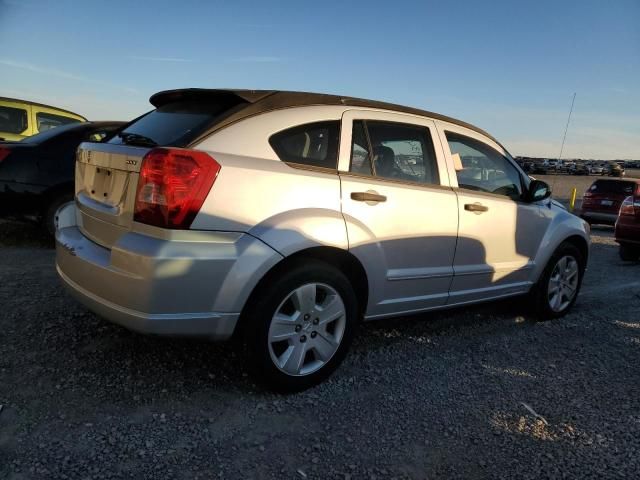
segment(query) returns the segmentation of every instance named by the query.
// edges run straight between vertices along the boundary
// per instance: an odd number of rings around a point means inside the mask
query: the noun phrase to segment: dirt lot
[[[54,272],[54,252],[30,227],[12,223],[0,224],[0,400],[0,479],[92,478],[298,478],[637,478],[640,462],[640,265],[620,262],[610,229],[594,229],[592,255],[582,293],[572,313],[560,321],[537,323],[530,319],[519,300],[364,325],[346,362],[327,383],[299,395],[279,396],[261,391],[247,375],[243,358],[228,344],[145,337],[110,324],[87,312],[64,292]],[[556,177],[564,189],[568,180]]]

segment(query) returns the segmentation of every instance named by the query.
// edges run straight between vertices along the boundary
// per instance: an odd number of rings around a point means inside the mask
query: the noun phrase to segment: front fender
[[[535,267],[532,274],[532,282],[537,282],[546,267],[549,260],[560,244],[569,238],[577,236],[583,239],[586,243],[588,250],[590,246],[589,226],[585,221],[562,208],[550,204],[550,206],[541,206],[541,210],[542,214],[549,217],[549,224],[541,242],[535,260]]]

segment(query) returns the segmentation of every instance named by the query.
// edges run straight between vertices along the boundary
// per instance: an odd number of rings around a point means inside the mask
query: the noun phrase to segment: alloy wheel
[[[318,283],[310,283],[301,286],[289,293],[277,308],[270,325],[268,335],[269,353],[276,367],[287,375],[298,376],[308,375],[322,368],[333,356],[339,347],[346,327],[346,310],[342,298],[334,288],[326,284]]]
[[[579,268],[577,260],[572,255],[565,255],[559,259],[554,267],[549,279],[547,295],[550,308],[555,312],[561,312],[569,306],[574,298],[577,292],[579,277]]]

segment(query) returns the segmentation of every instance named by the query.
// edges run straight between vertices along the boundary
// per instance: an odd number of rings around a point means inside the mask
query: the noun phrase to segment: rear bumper
[[[614,225],[619,215],[612,213],[604,213],[587,210],[581,210],[580,217],[586,220],[591,223],[599,223],[603,224]]]
[[[147,334],[151,334],[175,336],[204,336],[218,340],[222,340],[230,338],[234,331],[240,314],[234,313],[211,313],[159,314],[151,314],[127,308],[108,301],[85,289],[73,281],[62,270],[57,264],[57,271],[68,290],[76,299],[94,313],[112,322],[134,331]]]
[[[192,232],[200,235],[191,240],[167,240],[132,232],[122,235],[110,250],[86,238],[77,225],[60,225],[56,233],[56,266],[60,277],[73,296],[95,313],[113,322],[135,331],[152,334],[180,336],[198,336],[221,340],[229,338],[233,333],[243,306],[253,288],[265,272],[283,257],[262,242],[249,235],[231,232]]]

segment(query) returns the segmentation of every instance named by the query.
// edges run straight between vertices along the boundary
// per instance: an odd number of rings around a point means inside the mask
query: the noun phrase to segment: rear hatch
[[[76,202],[80,215],[79,227],[86,236],[98,244],[110,248],[122,234],[131,230],[133,226],[137,187],[143,157],[156,147],[172,147],[185,148],[225,118],[250,103],[241,93],[221,90],[179,90],[157,94],[150,98],[156,109],[134,120],[115,136],[104,143],[82,143],[78,149],[75,174],[76,190]]]
[[[636,187],[636,183],[631,181],[603,179],[600,179],[595,181],[585,193],[583,198],[582,209],[585,210],[606,213],[617,214],[624,199],[634,193]]]

